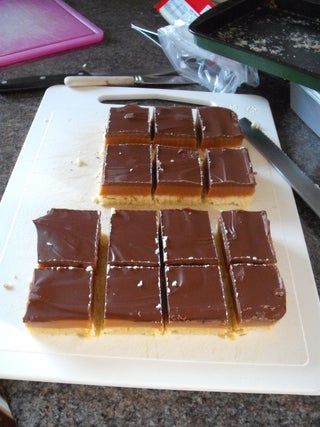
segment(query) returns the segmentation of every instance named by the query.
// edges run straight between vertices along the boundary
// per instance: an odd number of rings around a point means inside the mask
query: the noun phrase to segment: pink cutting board
[[[61,0],[0,0],[0,31],[1,35],[0,50],[0,66],[8,65],[14,63],[41,56],[98,42],[102,40],[103,36],[103,31],[97,27]]]

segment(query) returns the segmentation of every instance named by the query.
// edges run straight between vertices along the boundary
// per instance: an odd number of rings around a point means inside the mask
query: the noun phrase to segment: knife
[[[292,187],[309,206],[320,218],[320,188],[310,180],[294,162],[275,144],[259,129],[253,127],[251,122],[247,118],[242,118],[239,122],[240,127],[249,142],[268,160],[289,183]]]
[[[83,69],[83,70],[73,73],[64,74],[42,75],[24,77],[8,79],[4,79],[0,80],[0,93],[8,93],[16,91],[25,91],[32,90],[45,89],[53,85],[64,84],[64,79],[69,76],[105,76],[105,73],[100,72],[89,72]],[[156,78],[158,76],[168,77],[171,76],[177,76],[177,72],[172,69],[170,70],[166,70],[152,74],[147,75],[146,77],[152,77]]]
[[[195,83],[183,77],[174,74],[172,75],[143,75],[121,76],[69,76],[64,79],[65,85],[70,87],[93,86],[160,86],[183,85],[189,85]]]

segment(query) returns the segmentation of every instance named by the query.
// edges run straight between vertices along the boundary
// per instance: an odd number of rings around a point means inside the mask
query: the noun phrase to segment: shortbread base
[[[252,199],[253,195],[243,196],[239,197],[230,195],[232,196],[221,197],[217,197],[217,196],[213,197],[205,196],[204,199],[204,203],[215,206],[229,205],[238,206],[236,207],[246,208],[249,206]]]
[[[219,325],[215,323],[209,324],[211,323],[194,322],[171,322],[166,325],[166,334],[175,334],[198,335],[213,335],[226,336],[230,331],[227,325]]]
[[[156,205],[177,205],[190,206],[199,205],[203,202],[202,201],[200,196],[180,196],[158,195],[154,195],[154,201]]]
[[[88,322],[62,321],[55,321],[51,322],[31,322],[25,323],[28,329],[32,334],[60,335],[77,335],[85,337],[90,337],[95,336],[93,324],[88,325]]]
[[[104,334],[119,334],[126,335],[130,334],[147,335],[161,335],[165,332],[162,324],[152,324],[152,322],[135,322],[131,321],[111,320],[106,320],[105,318],[104,325]]]
[[[135,205],[143,206],[147,205],[151,205],[153,204],[153,200],[151,195],[146,196],[132,195],[122,196],[124,195],[118,196],[113,195],[107,196],[103,195],[105,196],[99,196],[99,203],[100,203],[104,206],[109,206],[116,207],[114,206]]]

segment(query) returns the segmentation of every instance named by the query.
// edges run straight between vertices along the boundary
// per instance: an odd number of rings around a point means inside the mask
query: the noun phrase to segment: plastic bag
[[[158,33],[161,45],[165,53],[175,70],[181,75],[205,87],[213,92],[224,93],[234,93],[240,85],[244,83],[256,87],[259,83],[259,78],[258,71],[254,68],[213,53],[197,46],[194,41],[193,36],[188,30],[188,26],[184,23],[175,22],[175,25],[170,25],[159,29]]]

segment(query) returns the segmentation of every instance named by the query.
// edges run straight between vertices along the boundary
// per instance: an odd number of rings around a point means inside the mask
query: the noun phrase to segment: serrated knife
[[[320,190],[318,186],[305,175],[302,171],[282,150],[259,129],[252,126],[252,124],[247,118],[243,118],[238,122],[246,138],[283,176],[289,183],[292,187],[320,218]]]

